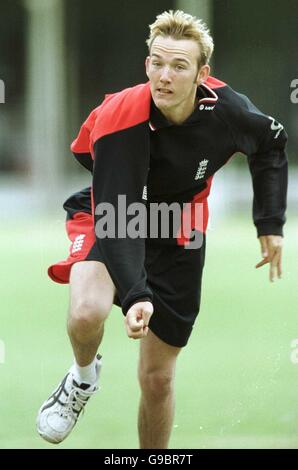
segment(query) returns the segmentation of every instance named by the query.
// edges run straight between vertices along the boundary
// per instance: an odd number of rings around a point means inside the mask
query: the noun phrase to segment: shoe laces
[[[72,384],[72,388],[67,399],[66,404],[62,405],[59,411],[59,415],[64,418],[73,417],[76,421],[82,411],[84,414],[84,408],[87,402],[92,395],[97,392],[98,388],[97,386],[91,390],[83,390],[78,386]]]

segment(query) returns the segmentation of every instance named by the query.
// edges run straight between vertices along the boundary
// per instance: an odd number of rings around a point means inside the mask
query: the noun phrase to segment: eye
[[[185,70],[185,67],[181,65],[176,65],[176,69],[179,70]]]
[[[161,66],[161,63],[156,61],[154,61],[153,60],[152,65],[157,67]]]

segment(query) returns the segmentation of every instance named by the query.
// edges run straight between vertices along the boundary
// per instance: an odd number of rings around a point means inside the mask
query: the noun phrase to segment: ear
[[[146,74],[149,79],[148,72],[149,74],[149,68],[150,56],[147,56],[145,60],[145,64]]]
[[[198,86],[205,81],[206,81],[210,73],[210,66],[208,65],[203,65],[200,69],[198,73],[196,82]]]

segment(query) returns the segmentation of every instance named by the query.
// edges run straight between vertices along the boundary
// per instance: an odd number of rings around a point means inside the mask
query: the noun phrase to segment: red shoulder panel
[[[73,153],[89,153],[90,151],[90,134],[94,126],[98,109],[99,109],[99,107],[95,109],[94,109],[83,124],[76,139],[73,141],[70,148]]]
[[[98,109],[94,126],[91,132],[90,137],[92,145],[100,138],[108,134],[129,128],[146,121],[149,120],[151,96],[149,81],[148,83],[135,86],[135,87],[126,89],[113,95],[109,95]]]
[[[209,76],[207,80],[205,82],[208,87],[209,85],[209,88],[214,89],[226,86],[228,85],[224,82],[215,78],[216,77]]]

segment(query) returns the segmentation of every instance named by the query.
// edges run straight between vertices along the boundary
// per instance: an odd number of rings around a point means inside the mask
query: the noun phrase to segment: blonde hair
[[[199,45],[200,51],[199,66],[208,64],[214,48],[214,44],[207,25],[201,20],[180,10],[175,11],[171,10],[170,11],[166,11],[158,15],[155,22],[149,26],[150,30],[150,36],[146,41],[150,53],[152,44],[157,36],[170,37],[174,39],[190,39],[195,41]]]

